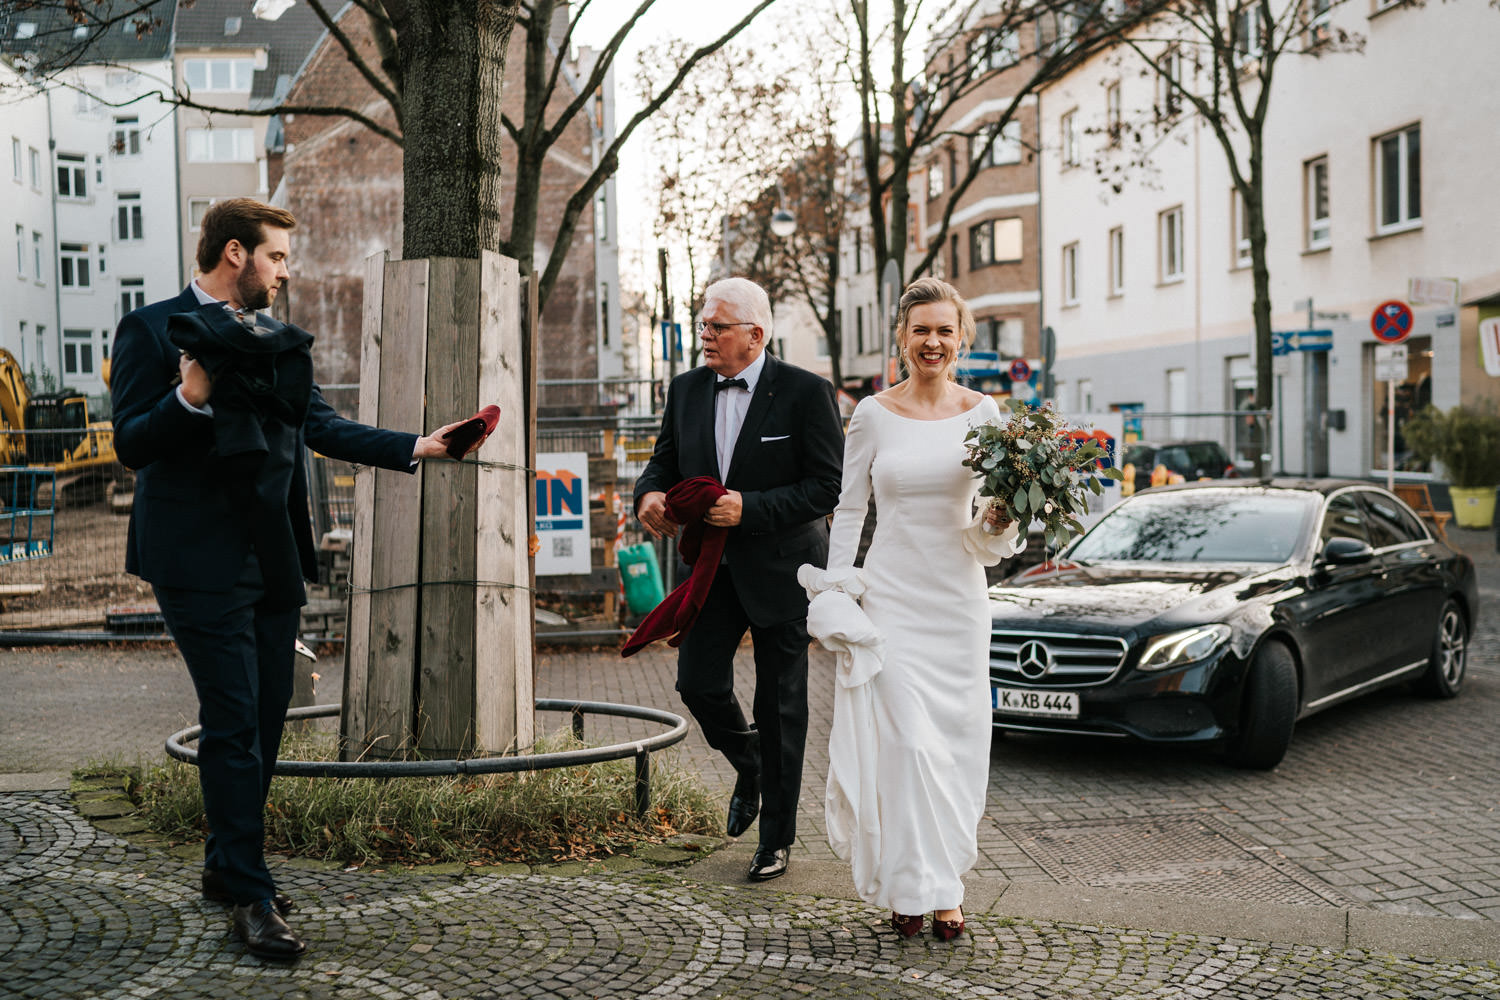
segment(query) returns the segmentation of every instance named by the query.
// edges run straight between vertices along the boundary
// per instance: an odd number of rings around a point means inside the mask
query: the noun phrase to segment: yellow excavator
[[[85,503],[105,498],[103,483],[117,478],[123,470],[118,464],[113,445],[113,430],[110,421],[90,421],[87,397],[72,389],[32,395],[27,387],[21,367],[9,350],[0,349],[0,466],[50,468],[55,474],[52,496],[34,495],[22,499],[25,504],[50,507],[72,502]],[[0,491],[0,507],[11,503],[10,490]]]

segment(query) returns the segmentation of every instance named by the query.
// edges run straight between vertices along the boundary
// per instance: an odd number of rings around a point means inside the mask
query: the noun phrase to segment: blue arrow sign
[[[1314,330],[1292,331],[1272,334],[1272,356],[1287,355],[1295,351],[1314,352],[1332,350],[1332,331],[1324,329]]]

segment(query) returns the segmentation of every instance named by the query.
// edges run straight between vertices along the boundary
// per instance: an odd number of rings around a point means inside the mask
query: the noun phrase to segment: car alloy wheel
[[[1430,696],[1441,698],[1455,698],[1461,691],[1466,667],[1467,647],[1467,624],[1460,608],[1454,600],[1448,598],[1443,607],[1434,637],[1431,657],[1428,668],[1420,682],[1423,691]]]

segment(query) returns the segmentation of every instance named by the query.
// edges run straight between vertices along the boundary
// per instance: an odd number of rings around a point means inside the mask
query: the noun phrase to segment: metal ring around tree
[[[280,776],[360,778],[418,777],[509,773],[577,766],[633,757],[636,765],[636,812],[643,815],[649,805],[649,753],[661,751],[685,739],[688,724],[680,715],[656,709],[610,703],[561,699],[537,699],[534,704],[538,711],[570,711],[574,735],[582,739],[584,714],[615,716],[663,724],[671,727],[667,732],[642,740],[602,747],[529,755],[488,756],[459,759],[386,761],[278,761],[273,773]],[[184,744],[198,740],[202,725],[186,728],[167,738],[164,748],[170,757],[197,766],[198,752]],[[341,704],[291,708],[286,715],[288,721],[339,715]]]

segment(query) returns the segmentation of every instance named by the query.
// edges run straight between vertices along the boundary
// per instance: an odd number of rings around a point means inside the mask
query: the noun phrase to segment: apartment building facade
[[[1324,347],[1276,355],[1273,400],[1254,400],[1253,288],[1245,214],[1221,149],[1206,124],[1165,90],[1159,73],[1123,48],[1099,56],[1042,92],[1040,105],[1043,322],[1056,330],[1058,399],[1067,411],[1223,412],[1270,404],[1277,411],[1265,442],[1247,441],[1224,420],[1228,441],[1247,460],[1264,445],[1275,469],[1295,474],[1380,475],[1386,468],[1387,420],[1395,420],[1395,466],[1414,471],[1401,441],[1400,424],[1417,407],[1500,398],[1500,358],[1484,357],[1480,322],[1500,313],[1500,256],[1492,234],[1500,203],[1491,167],[1500,151],[1500,72],[1491,56],[1495,12],[1479,4],[1406,5],[1373,0],[1322,6],[1277,66],[1265,136],[1265,200],[1273,321],[1280,345]],[[1407,376],[1395,386],[1396,407],[1387,407],[1387,384],[1376,378],[1373,312],[1393,299],[1412,309]],[[1208,85],[1201,58],[1186,44],[1174,46],[1160,23],[1142,34],[1148,56],[1198,90]],[[1138,134],[1152,147],[1144,163],[1109,178]],[[1363,41],[1362,50],[1314,53],[1316,40],[1340,33]]]

